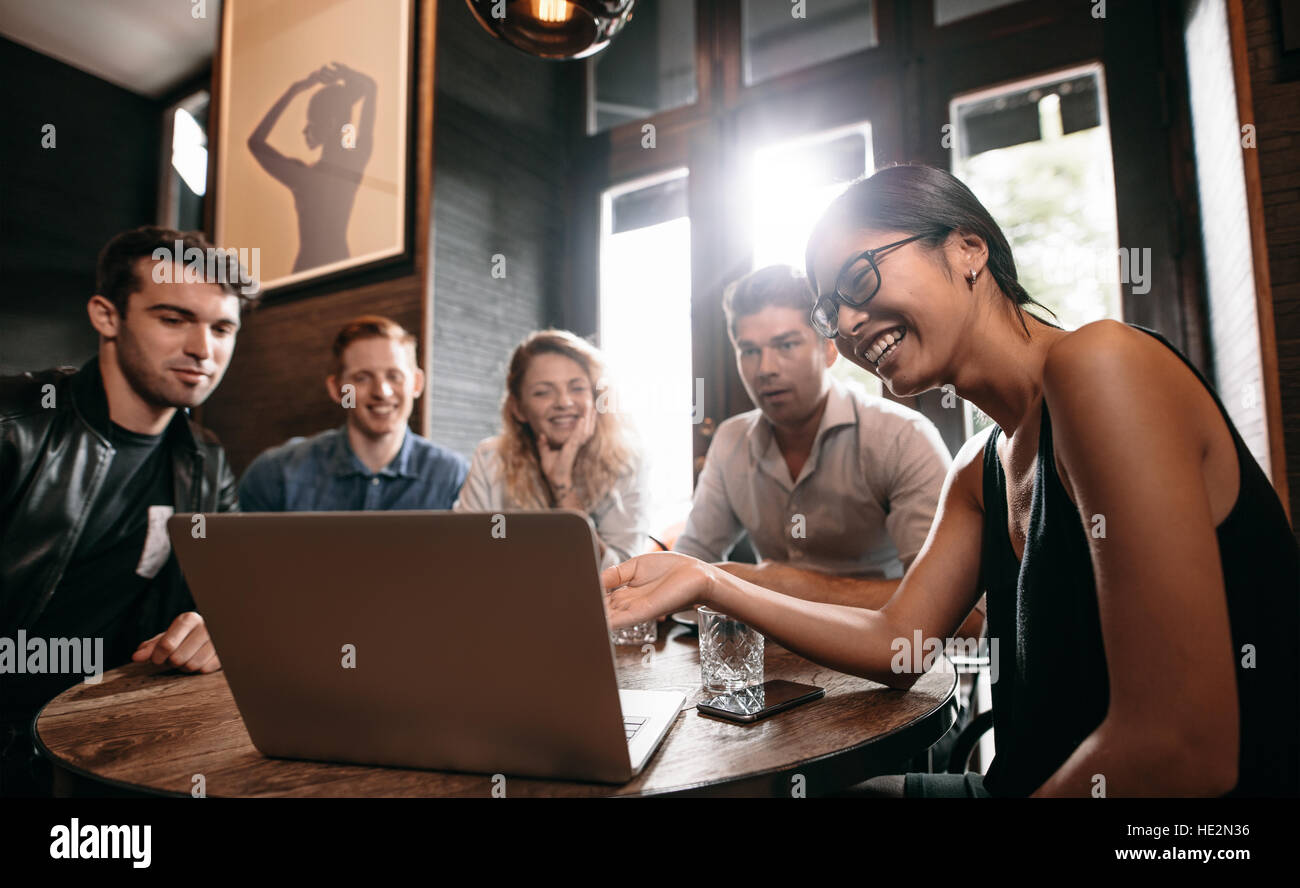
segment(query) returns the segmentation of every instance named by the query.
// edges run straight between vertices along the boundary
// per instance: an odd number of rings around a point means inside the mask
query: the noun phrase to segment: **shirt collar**
[[[814,465],[823,439],[829,430],[842,426],[856,424],[856,415],[851,394],[843,382],[831,375],[827,402],[814,440],[810,461]],[[771,424],[760,410],[749,434],[749,449],[751,457],[756,463],[762,461],[765,454],[771,451],[775,460],[781,461]]]
[[[828,433],[842,425],[854,425],[859,419],[853,407],[853,396],[843,382],[832,376],[826,399],[826,409],[822,413],[822,420],[813,439],[813,449],[805,466],[800,473],[802,477],[815,471],[822,444]],[[758,415],[749,431],[749,455],[755,464],[762,465],[777,479],[790,474],[780,450],[776,443],[776,436],[762,411],[758,411]],[[801,478],[789,478],[796,484]]]
[[[98,354],[83,364],[70,381],[73,407],[79,412],[83,419],[105,442],[109,442],[111,425],[108,401]],[[188,408],[178,407],[164,431],[165,440],[176,443],[189,450],[197,450],[197,442],[190,424],[190,414]]]
[[[355,454],[350,445],[346,423],[335,430],[328,458],[331,473],[338,477],[346,477],[357,474],[367,477],[377,476],[400,477],[410,478],[415,476],[411,470],[412,455],[414,450],[414,437],[409,428],[405,427],[403,441],[398,453],[388,465],[376,472],[372,472]]]

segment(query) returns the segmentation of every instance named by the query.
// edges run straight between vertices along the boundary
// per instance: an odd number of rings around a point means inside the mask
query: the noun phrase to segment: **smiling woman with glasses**
[[[619,626],[701,602],[727,613],[813,661],[906,690],[919,677],[899,646],[948,638],[984,592],[993,663],[993,724],[997,753],[986,775],[910,775],[869,781],[876,794],[1006,796],[1295,796],[1300,790],[1300,552],[1279,498],[1205,378],[1158,333],[1107,319],[1067,332],[1023,310],[1035,302],[1020,284],[1007,238],[969,188],[943,170],[897,165],[854,184],[824,213],[807,246],[807,273],[818,299],[812,320],[844,356],[878,376],[896,397],[908,397],[949,384],[997,422],[965,444],[954,460],[929,537],[891,600],[878,611],[825,604],[778,594],[676,553],[646,555],[605,571],[611,625]]]
[[[919,239],[925,235],[916,234],[883,246],[861,252],[847,262],[836,279],[835,292],[818,297],[812,313],[813,327],[826,339],[836,339],[839,304],[855,308],[865,307],[879,290],[881,278],[876,259],[888,251]]]

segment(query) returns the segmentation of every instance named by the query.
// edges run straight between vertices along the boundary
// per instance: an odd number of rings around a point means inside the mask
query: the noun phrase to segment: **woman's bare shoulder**
[[[1148,441],[1176,439],[1202,446],[1216,413],[1204,387],[1179,356],[1151,335],[1117,321],[1105,320],[1088,324],[1059,338],[1048,351],[1043,370],[1043,395],[1053,415],[1053,427],[1068,437],[1087,438],[1096,435],[1127,437],[1144,429]]]
[[[1086,324],[1060,337],[1048,351],[1044,367],[1045,385],[1060,382],[1081,383],[1099,381],[1103,378],[1125,380],[1135,372],[1152,371],[1181,366],[1181,361],[1164,345],[1147,333],[1115,320],[1105,319]],[[1081,377],[1075,374],[1098,374]]]
[[[990,426],[973,435],[965,441],[953,459],[946,486],[949,502],[957,495],[964,496],[982,510],[983,506],[983,474],[984,452],[988,441],[997,426]]]

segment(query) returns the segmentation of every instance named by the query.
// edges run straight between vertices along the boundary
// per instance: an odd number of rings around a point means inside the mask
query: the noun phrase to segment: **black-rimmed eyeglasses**
[[[875,296],[880,287],[881,277],[876,259],[885,252],[916,240],[926,235],[914,235],[907,238],[876,248],[864,251],[851,258],[841,269],[837,277],[834,291],[818,297],[811,315],[812,324],[819,334],[828,339],[838,337],[838,312],[841,304],[854,308],[862,308]]]

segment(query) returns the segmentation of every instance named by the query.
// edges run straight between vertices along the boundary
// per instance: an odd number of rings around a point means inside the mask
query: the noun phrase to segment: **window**
[[[658,113],[694,103],[697,98],[695,4],[694,0],[656,0],[652,3],[638,3],[632,18],[617,36],[613,46],[592,58],[588,69],[590,79],[588,133],[593,134],[624,123],[646,119]]]
[[[797,2],[782,0],[742,0],[742,55],[745,85],[752,85],[876,46],[878,41],[875,26],[873,4],[862,0],[804,0]]]
[[[689,165],[692,185],[692,251],[694,374],[704,377],[707,414],[716,421],[750,408],[717,306],[725,285],[756,266],[780,262],[803,265],[804,224],[851,175],[829,147],[819,159],[814,147],[841,128],[871,122],[853,150],[865,156],[857,173],[891,161],[946,165],[969,183],[1012,240],[1020,273],[1031,294],[1053,308],[1064,327],[1117,316],[1161,331],[1203,369],[1209,368],[1194,269],[1201,232],[1182,232],[1167,219],[1186,217],[1188,159],[1175,77],[1160,76],[1178,17],[1150,4],[1122,4],[1125,14],[1102,27],[1093,10],[1041,0],[942,0],[918,4],[847,0],[710,0],[693,4],[694,16],[672,15],[695,31],[695,104],[638,117],[664,100],[621,98],[603,86],[592,102],[633,105],[618,132],[602,132],[578,142],[578,168],[588,172],[580,199],[594,205],[606,188],[649,174]],[[909,404],[929,416],[953,449],[969,434],[964,416],[944,395],[931,392]],[[640,89],[654,93],[668,66],[656,55],[654,65],[636,65]],[[587,298],[574,299],[572,326],[595,331],[598,321]],[[816,194],[816,210],[799,205],[780,180],[787,174]],[[578,273],[581,292],[599,291],[599,263],[583,257]],[[709,445],[711,424],[700,424],[692,436],[697,470]],[[635,129],[646,122],[657,126],[658,145],[651,151]],[[598,65],[618,66],[618,42]],[[1131,249],[1119,254],[1119,240],[1142,248],[1135,264]],[[785,166],[779,175],[756,172],[762,164]],[[1144,280],[1122,285],[1121,269]],[[582,246],[598,254],[595,237]],[[878,391],[875,377],[862,380]]]
[[[1199,1],[1187,4],[1185,35],[1197,181],[1201,211],[1199,215],[1203,243],[1214,245],[1203,254],[1209,335],[1214,348],[1214,381],[1234,425],[1264,471],[1273,477],[1268,416],[1263,387],[1264,373],[1249,209],[1241,140],[1242,128],[1237,109],[1227,10],[1222,2]]]
[[[633,424],[646,459],[648,489],[653,492],[650,534],[686,518],[693,492],[692,425],[703,417],[702,394],[692,375],[690,223],[686,199],[687,171],[675,170],[663,175],[610,189],[603,194],[600,260],[599,339],[610,373],[611,388],[597,406],[618,411]]]
[[[1140,276],[1150,271],[1150,250],[1119,251],[1113,170],[1101,65],[1093,65],[958,97],[951,104],[953,173],[970,187],[1004,231],[1013,250],[1019,279],[1029,294],[1054,312],[1060,325],[1069,330],[1102,318],[1121,319],[1120,281],[1123,274],[1135,293],[1142,293]],[[969,429],[977,432],[989,423],[986,417],[973,415]]]
[[[933,0],[934,23],[936,27],[945,26],[982,13],[1013,4],[1020,0]]]
[[[827,207],[855,179],[874,170],[870,123],[863,123],[761,148],[754,153],[749,187],[746,191],[753,199],[752,212],[740,215],[753,220],[753,267],[757,269],[773,264],[787,264],[803,270],[805,265],[805,248],[813,226]],[[858,382],[870,393],[880,395],[882,386],[877,378],[841,356],[831,370],[837,377]]]
[[[194,230],[203,228],[202,210],[208,168],[207,135],[208,92],[203,89],[166,110],[163,130],[168,143],[164,156],[170,158],[164,173],[160,197],[159,220],[164,226],[184,230]]]

